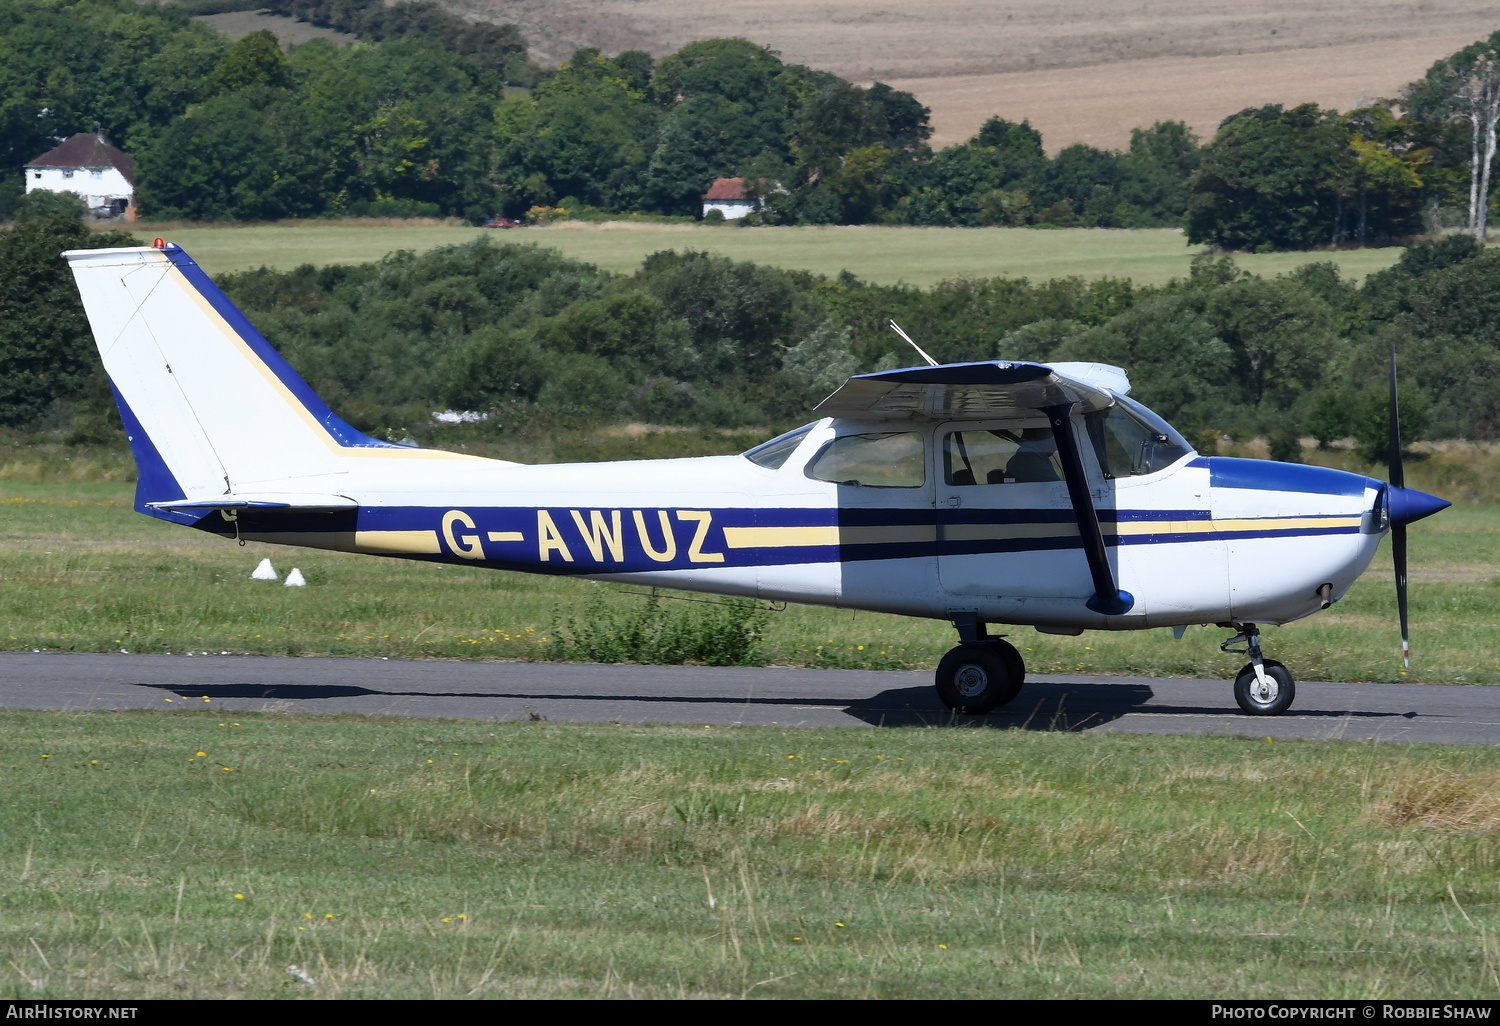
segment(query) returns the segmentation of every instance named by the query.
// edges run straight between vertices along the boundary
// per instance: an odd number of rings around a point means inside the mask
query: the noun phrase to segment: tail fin
[[[234,496],[329,492],[328,475],[341,472],[341,455],[357,449],[402,448],[357,432],[333,413],[179,246],[66,252],[107,373],[110,379],[140,472],[136,507],[147,513],[168,504],[231,505]]]

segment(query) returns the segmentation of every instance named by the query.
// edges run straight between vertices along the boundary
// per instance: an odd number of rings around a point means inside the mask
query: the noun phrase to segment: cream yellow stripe
[[[840,529],[839,537],[842,544],[919,543],[929,543],[937,540],[936,525],[881,525],[883,526],[845,527]]]
[[[936,527],[929,525],[894,525],[840,528],[836,526],[730,527],[723,528],[726,546],[731,549],[793,547],[846,544],[913,543],[936,541]],[[1359,526],[1360,517],[1288,517],[1221,520],[1153,521],[1132,521],[1119,524],[1100,524],[1104,535],[1140,536],[1166,534],[1210,534],[1220,531],[1284,531],[1314,528],[1334,528]],[[1055,538],[1077,535],[1076,525],[1069,523],[1042,524],[946,524],[943,531],[944,540],[956,542]]]
[[[436,531],[428,530],[411,530],[407,531],[359,531],[355,533],[355,549],[371,553],[426,554],[441,554]]]
[[[1101,525],[1105,533],[1113,532],[1120,535],[1180,534],[1213,533],[1219,529],[1215,522],[1203,520],[1191,521],[1135,521],[1112,525]]]
[[[936,541],[937,534],[935,525],[881,525],[860,527],[817,526],[791,527],[724,528],[725,545],[729,548],[771,548],[832,545],[918,543]]]
[[[1257,518],[1218,520],[1213,522],[1215,530],[1224,531],[1287,530],[1322,528],[1359,527],[1362,518],[1356,515],[1347,517],[1307,517]]]
[[[837,545],[841,539],[838,526],[809,526],[805,527],[757,527],[747,528],[725,527],[723,531],[726,547],[733,549],[744,548],[773,548],[806,546]]]
[[[524,534],[521,532],[488,532],[487,535],[488,540],[494,542],[519,542],[524,541]]]
[[[1075,524],[962,524],[944,525],[944,537],[946,541],[968,542],[994,540],[1034,539],[1076,536],[1077,528]],[[1104,533],[1109,533],[1106,525]]]

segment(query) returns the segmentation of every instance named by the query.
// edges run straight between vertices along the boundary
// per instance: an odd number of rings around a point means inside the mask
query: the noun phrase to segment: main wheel
[[[957,711],[970,714],[982,714],[1010,702],[1019,692],[1023,680],[1014,672],[1012,664],[993,644],[973,643],[958,646],[946,654],[937,667],[935,681],[938,696],[945,705]]]
[[[1026,667],[1022,656],[1015,646],[1004,640],[996,640],[990,643],[1005,662],[1016,682],[1017,690],[1024,684],[1026,673]]]
[[[1274,660],[1263,660],[1263,667],[1270,684],[1264,687],[1257,680],[1253,664],[1247,664],[1235,678],[1234,693],[1237,702],[1245,714],[1267,716],[1280,715],[1290,707],[1295,697],[1295,683],[1290,673],[1282,663]]]

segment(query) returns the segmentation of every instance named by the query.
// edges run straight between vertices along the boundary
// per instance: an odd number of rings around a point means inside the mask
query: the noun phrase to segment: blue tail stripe
[[[132,454],[138,469],[138,479],[134,507],[137,512],[176,523],[194,523],[197,518],[148,507],[146,503],[169,501],[185,498],[186,494],[126,401],[111,380],[110,387],[120,413]]]

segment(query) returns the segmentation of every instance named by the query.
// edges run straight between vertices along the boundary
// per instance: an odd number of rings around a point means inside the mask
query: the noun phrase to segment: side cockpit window
[[[914,432],[894,432],[847,435],[836,438],[823,447],[808,465],[806,475],[813,479],[843,485],[875,487],[921,487],[925,482],[925,460],[922,435]]]
[[[1054,438],[1049,427],[1027,427],[998,429],[970,429],[952,432],[943,437],[943,460],[945,483],[951,486],[1057,482],[1063,480],[1061,465],[1058,460]]]
[[[752,448],[741,455],[762,467],[773,470],[780,469],[816,424],[809,424],[785,433]]]

